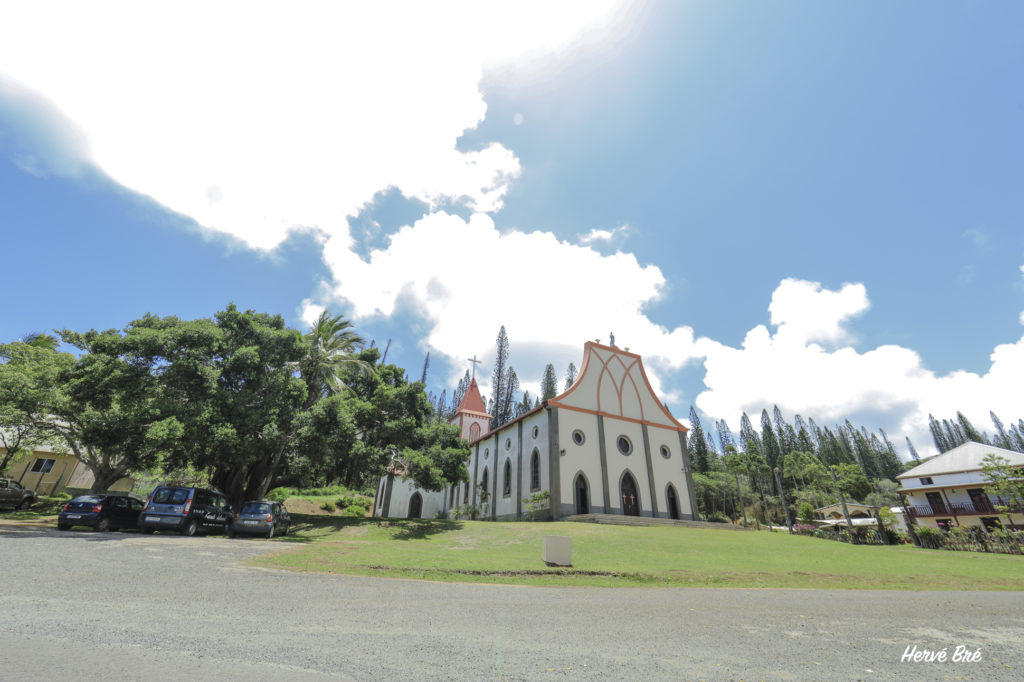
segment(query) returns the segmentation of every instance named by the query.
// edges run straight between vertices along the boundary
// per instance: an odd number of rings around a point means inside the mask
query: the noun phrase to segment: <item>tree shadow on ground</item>
[[[291,513],[291,535],[280,539],[287,542],[304,543],[311,542],[317,539],[318,531],[323,533],[340,532],[347,528],[372,527],[390,530],[393,539],[404,540],[421,539],[437,534],[463,529],[463,522],[453,520],[383,518],[375,517],[341,517],[337,516]]]
[[[454,520],[399,519],[381,519],[381,526],[388,524],[398,529],[391,534],[394,539],[401,540],[423,539],[432,535],[463,529],[462,522]]]

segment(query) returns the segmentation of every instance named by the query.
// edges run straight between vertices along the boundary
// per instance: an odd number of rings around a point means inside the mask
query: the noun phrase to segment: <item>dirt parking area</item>
[[[287,549],[285,542],[127,533],[61,532],[37,525],[0,523],[0,573],[4,581],[4,615],[0,622],[0,679],[178,679],[298,680],[305,679],[689,679],[945,679],[1024,680],[1024,596],[1020,593],[666,589],[541,588],[435,583],[284,572],[248,567],[244,560],[264,551]],[[903,660],[908,649],[948,653],[945,661]],[[960,646],[978,660],[951,660]]]

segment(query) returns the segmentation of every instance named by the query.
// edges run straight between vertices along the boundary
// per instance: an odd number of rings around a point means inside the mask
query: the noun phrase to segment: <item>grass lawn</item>
[[[252,559],[254,565],[302,571],[450,581],[556,586],[642,586],[759,587],[927,590],[1024,590],[1024,557],[1017,556],[918,549],[912,546],[858,546],[780,532],[749,532],[671,527],[630,527],[577,523],[503,523],[471,521],[351,519],[294,514],[291,537],[281,540],[281,551]],[[573,568],[548,568],[541,560],[542,537],[546,535],[571,536],[573,545]]]

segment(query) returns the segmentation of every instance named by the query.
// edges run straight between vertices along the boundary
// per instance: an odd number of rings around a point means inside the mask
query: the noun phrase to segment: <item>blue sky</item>
[[[366,337],[392,341],[392,357],[417,377],[429,349],[432,390],[450,387],[475,353],[489,372],[498,326],[507,325],[514,367],[533,392],[545,363],[579,362],[584,340],[609,337],[644,356],[657,388],[680,417],[695,403],[706,417],[730,421],[773,405],[827,424],[847,416],[929,450],[925,419],[965,413],[987,430],[989,409],[1007,421],[1021,418],[1019,387],[1024,365],[1024,91],[1019,87],[1024,69],[1024,9],[1018,4],[914,4],[662,3],[455,5],[358,9],[311,5],[292,16],[230,3],[201,14],[112,3],[87,11],[68,4],[61,27],[50,22],[51,7],[9,10],[0,30],[0,227],[4,239],[2,340],[41,330],[121,327],[144,313],[206,317],[228,304],[283,314],[297,328],[324,306],[350,316]]]

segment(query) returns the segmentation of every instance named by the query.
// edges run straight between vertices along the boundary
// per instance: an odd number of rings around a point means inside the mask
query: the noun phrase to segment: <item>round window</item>
[[[632,450],[632,444],[629,438],[625,436],[619,436],[617,440],[617,446],[620,451],[623,455],[627,455],[631,454]]]
[[[510,438],[507,438],[505,442],[505,446],[506,450],[512,449],[511,448],[512,442]]]
[[[667,445],[662,445],[660,448],[660,452],[663,457],[667,459],[671,458],[671,452]]]
[[[539,433],[539,428],[538,426],[534,426],[532,430],[532,436],[535,440],[538,437]]]
[[[572,437],[573,442],[577,445],[582,445],[585,441],[585,437],[582,431],[578,430],[573,430]]]

